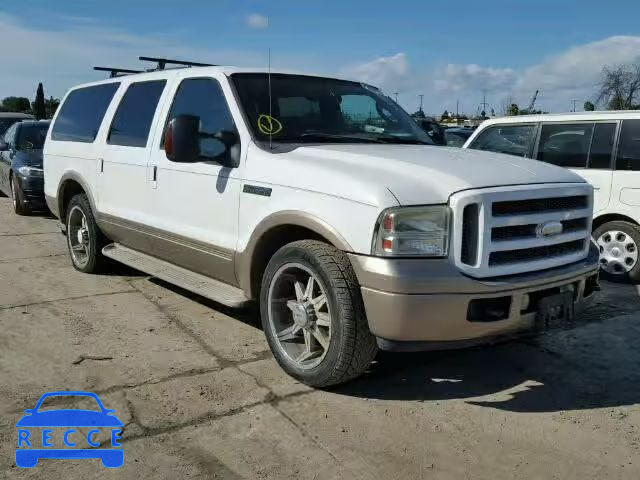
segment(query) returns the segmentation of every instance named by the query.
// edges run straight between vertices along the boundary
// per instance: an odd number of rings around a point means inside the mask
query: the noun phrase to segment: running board
[[[131,249],[117,243],[106,245],[102,250],[103,255],[124,264],[182,288],[212,300],[231,307],[237,307],[241,306],[249,301],[242,290],[214,279],[201,275],[159,259]]]

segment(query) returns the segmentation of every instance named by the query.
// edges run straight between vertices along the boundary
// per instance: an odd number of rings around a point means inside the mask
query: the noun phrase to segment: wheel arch
[[[66,216],[66,211],[69,203],[72,197],[77,194],[82,193],[86,194],[89,200],[93,212],[97,213],[94,199],[90,189],[81,176],[76,172],[71,171],[65,173],[60,180],[56,199],[57,215],[63,224]]]
[[[238,253],[236,265],[236,273],[239,285],[245,292],[248,298],[256,298],[259,292],[262,276],[270,259],[277,250],[288,243],[299,240],[310,239],[322,241],[344,251],[354,251],[348,242],[331,226],[319,218],[305,212],[285,211],[273,214],[262,220],[254,230],[244,250]]]
[[[638,225],[638,222],[629,216],[617,213],[607,213],[594,218],[592,225],[592,231],[594,231],[598,228],[606,223],[614,221],[622,221]]]

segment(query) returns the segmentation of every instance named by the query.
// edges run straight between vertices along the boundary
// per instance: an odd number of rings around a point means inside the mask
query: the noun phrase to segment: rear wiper
[[[334,134],[322,132],[308,132],[300,134],[300,138],[318,139],[341,140],[346,142],[371,143],[385,143],[382,139],[370,137],[351,136],[349,135]]]

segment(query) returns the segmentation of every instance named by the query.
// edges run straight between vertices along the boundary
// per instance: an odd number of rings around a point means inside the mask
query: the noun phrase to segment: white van
[[[286,372],[310,385],[325,386],[351,380],[366,369],[378,349],[417,350],[460,347],[570,325],[575,310],[597,290],[598,251],[590,240],[593,188],[577,175],[559,167],[498,154],[431,146],[430,137],[394,102],[371,86],[347,80],[225,67],[172,69],[124,76],[73,88],[64,98],[49,131],[44,152],[45,190],[48,207],[61,219],[74,268],[90,274],[103,268],[108,257],[229,306],[259,301],[264,332],[276,359]]]
[[[600,262],[602,270],[609,278],[640,281],[640,264],[638,257],[640,239],[640,111],[608,111],[516,116],[492,119],[483,122],[462,148],[498,152],[532,158],[571,169],[594,186],[594,209],[593,236],[600,248]]]

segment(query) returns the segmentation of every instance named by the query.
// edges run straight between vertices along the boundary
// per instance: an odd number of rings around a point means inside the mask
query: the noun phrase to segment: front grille
[[[539,198],[515,201],[505,201],[493,203],[492,208],[492,212],[493,216],[500,216],[520,214],[528,214],[542,212],[553,212],[576,209],[587,208],[589,201],[589,196],[571,196],[567,197]]]
[[[560,266],[582,260],[588,253],[592,219],[592,188],[587,184],[542,184],[489,188],[461,191],[451,196],[450,203],[453,213],[453,245],[452,252],[456,266],[463,272],[473,277],[486,278],[536,271]],[[562,223],[562,230],[545,228],[555,223]],[[537,234],[543,231],[550,232],[546,235]]]
[[[496,227],[492,229],[492,241],[502,241],[515,239],[532,238],[536,238],[536,232],[537,224],[528,224],[524,225],[520,225],[500,227]],[[570,233],[587,229],[589,218],[580,218],[571,220],[561,221],[563,228],[563,233]]]
[[[582,251],[584,247],[585,240],[578,240],[569,242],[539,247],[502,251],[492,252],[489,257],[489,266],[495,266],[520,262],[537,260],[552,257],[565,255]]]

